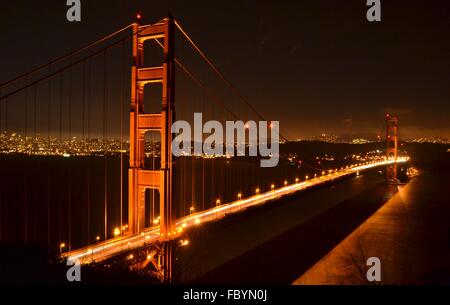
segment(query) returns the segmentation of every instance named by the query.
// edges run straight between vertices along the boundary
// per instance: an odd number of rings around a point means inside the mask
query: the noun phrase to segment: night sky
[[[380,131],[385,111],[397,113],[400,117],[402,139],[420,136],[450,137],[450,5],[448,1],[430,1],[382,0],[382,21],[373,23],[366,21],[366,0],[326,1],[145,1],[82,1],[82,22],[67,22],[65,0],[18,1],[2,1],[0,5],[0,83],[5,81],[40,64],[98,38],[132,21],[136,12],[142,12],[145,24],[157,21],[171,12],[223,72],[239,89],[242,93],[267,119],[280,121],[281,132],[290,139],[327,133],[354,137],[361,136],[372,136]],[[179,51],[176,56],[189,59],[187,51]]]

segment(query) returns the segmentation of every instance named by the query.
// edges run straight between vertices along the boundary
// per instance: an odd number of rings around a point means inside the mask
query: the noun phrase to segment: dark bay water
[[[94,242],[98,235],[102,241],[105,235],[105,209],[107,218],[106,233],[108,238],[113,237],[114,228],[120,227],[122,214],[122,224],[127,224],[128,184],[128,157],[123,157],[122,203],[121,199],[121,169],[119,156],[95,157],[64,157],[5,155],[0,155],[0,241],[10,243],[23,243],[44,245],[54,250],[63,242],[72,249]],[[218,198],[222,204],[236,199],[239,192],[244,197],[254,193],[256,188],[260,188],[261,192],[270,188],[271,184],[281,185],[286,178],[292,183],[296,177],[303,177],[311,172],[290,166],[281,165],[275,168],[260,168],[259,163],[251,160],[201,159],[185,157],[176,159],[173,174],[174,192],[173,196],[175,212],[178,217],[188,214],[191,206],[197,211],[214,206]],[[159,214],[158,199],[157,192],[147,191],[146,196],[147,211],[146,217],[148,227]],[[154,165],[158,168],[158,160],[147,159],[149,169]]]
[[[122,224],[127,224],[128,186],[128,158],[124,155],[122,180],[123,184],[121,203],[121,169],[119,156],[95,157],[72,157],[68,158],[43,156],[0,155],[0,242],[38,244],[57,252],[62,241],[73,249],[94,242],[98,235],[102,241],[105,237],[105,206],[107,219],[106,232],[107,238],[113,237],[114,228],[120,227],[122,213]],[[277,168],[259,168],[259,161],[243,158],[231,160],[223,159],[199,159],[184,157],[175,159],[173,178],[174,188],[173,200],[175,212],[178,217],[188,214],[191,206],[197,211],[214,206],[217,199],[224,203],[235,200],[240,192],[243,198],[254,193],[257,187],[262,192],[269,189],[272,183],[279,187],[285,179],[292,183],[296,176],[303,180],[306,175],[313,176],[313,172],[304,167],[298,169],[281,161]],[[449,168],[444,166],[442,162],[449,159],[444,146],[425,145],[421,146],[414,145],[407,148],[413,157],[413,163],[447,173]],[[158,200],[157,192],[147,192],[147,209],[146,218],[148,227],[159,214],[158,204],[152,204]],[[158,167],[158,161],[148,157],[147,162],[148,168]],[[327,164],[333,168],[343,164]]]
[[[375,170],[365,172],[359,177],[347,179],[337,184],[288,198],[246,214],[222,220],[219,224],[201,228],[189,236],[196,246],[180,250],[179,257],[180,281],[216,284],[290,284],[310,268],[350,234],[394,196],[404,200],[397,203],[404,210],[399,214],[405,218],[395,233],[404,232],[403,235],[386,235],[386,231],[380,228],[380,247],[390,257],[396,256],[396,266],[386,269],[390,276],[391,284],[402,283],[448,283],[450,278],[450,265],[448,259],[450,251],[450,222],[448,217],[450,210],[450,155],[443,146],[415,145],[409,147],[412,157],[411,163],[420,170],[421,174],[410,182],[401,194],[397,196],[398,187],[384,185],[384,177]],[[407,266],[411,273],[404,273],[399,266]],[[399,278],[403,281],[393,280]]]

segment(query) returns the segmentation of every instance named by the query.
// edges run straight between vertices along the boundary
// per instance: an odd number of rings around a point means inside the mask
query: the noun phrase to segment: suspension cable
[[[5,131],[8,132],[8,99],[6,96],[5,101]],[[0,100],[1,102],[1,98]]]
[[[5,86],[21,79],[31,74],[33,74],[53,64],[61,61],[79,53],[101,43],[124,31],[133,25],[132,23],[104,37],[85,45],[82,47],[67,53],[64,55],[56,58],[27,72],[17,76],[10,80],[0,84],[0,88]]]
[[[197,85],[204,89],[205,92],[212,98],[217,102],[218,102],[223,106],[225,110],[231,114],[235,119],[239,119],[239,117],[232,111],[226,106],[225,102],[221,99],[215,94],[197,77],[193,74],[193,72],[188,69],[186,65],[182,63],[179,59],[175,58],[174,60],[177,65],[182,69],[184,73],[190,77]],[[323,169],[318,168],[303,162],[301,163],[314,170],[319,171],[323,171]],[[159,46],[163,48],[164,47],[162,43],[157,39],[155,37],[154,41],[155,40]],[[287,142],[288,140],[280,134],[280,138],[281,137]],[[265,119],[261,117],[263,120]],[[220,73],[219,71],[216,72]]]
[[[180,31],[187,40],[195,50],[204,60],[219,77],[231,90],[239,99],[243,102],[262,120],[266,121],[262,115],[256,109],[251,103],[246,100],[233,84],[229,81],[225,77],[212,62],[187,33],[183,29],[177,20],[175,20],[175,24]],[[323,170],[313,166],[303,163],[304,164],[312,169],[319,171]],[[284,141],[288,142],[287,138],[280,133],[279,135]],[[182,66],[176,61],[184,71]],[[158,42],[160,45],[159,41]]]
[[[83,68],[82,71],[82,134],[83,146],[83,150],[85,150],[85,114],[86,94],[86,61],[84,61],[82,67]]]
[[[47,110],[47,149],[51,148],[50,147],[50,142],[51,136],[50,138],[51,126],[51,113],[52,93],[52,79],[49,79],[48,82],[48,91]],[[51,64],[49,67],[49,71],[51,74]]]
[[[226,106],[225,102],[212,92],[207,86],[186,67],[179,59],[175,58],[174,60],[177,65],[182,69],[184,73],[194,81],[197,85],[205,90],[208,94],[211,97],[221,104],[227,112],[229,112],[235,119],[239,119],[239,117],[232,111]],[[156,38],[154,39],[160,46],[160,47],[164,48],[163,44]]]
[[[34,140],[36,140],[37,136],[37,84],[35,84],[34,88],[34,92],[33,109],[34,115],[33,124]]]
[[[123,183],[124,163],[123,165],[124,160],[123,155],[124,155],[123,151],[124,129],[124,104],[125,98],[124,94],[125,90],[124,89],[125,79],[126,65],[126,61],[124,60],[125,64],[122,64],[121,71],[122,76],[120,88],[120,128],[120,201],[119,199],[120,207],[120,231],[122,236],[123,234]],[[122,61],[125,57],[125,42],[123,42],[122,47],[121,53]]]
[[[60,145],[62,142],[62,118],[63,96],[63,88],[64,82],[63,84],[64,79],[63,78],[63,73],[59,74],[59,139]]]
[[[106,49],[103,53],[103,112],[102,118],[103,122],[103,143],[104,149],[106,148],[107,128],[107,117],[106,119],[107,111],[107,56]],[[103,152],[104,164],[104,237],[106,241],[108,232],[107,230],[108,224],[108,179],[107,174],[108,176],[108,170],[107,166],[108,166],[106,150]]]
[[[73,69],[69,69],[69,83],[68,102],[68,120],[69,132],[68,130],[69,136],[69,142],[71,146],[72,136],[72,114],[71,116],[72,110],[72,95],[73,89],[72,91],[73,75]]]
[[[100,49],[95,52],[80,59],[72,63],[57,70],[53,73],[40,78],[29,84],[21,87],[15,90],[0,97],[0,103],[5,99],[7,102],[7,97],[11,96],[24,89],[32,86],[35,84],[53,77],[58,74],[88,59],[96,56],[109,49],[138,34],[142,31],[148,27],[143,27],[143,28],[134,33],[132,33]],[[66,55],[65,58],[66,58],[72,55]],[[4,85],[3,83],[0,87],[1,89]],[[154,24],[161,22],[160,20]],[[27,75],[29,74],[31,73],[27,73]]]
[[[2,104],[0,99],[0,135],[3,132],[2,127]],[[2,87],[0,87],[0,97],[2,93]]]
[[[28,133],[28,91],[30,90],[26,89],[25,92],[25,108],[24,112],[25,120],[25,141],[27,141]]]
[[[252,110],[261,120],[266,121],[260,112],[258,112],[256,108],[249,102],[248,102],[238,90],[218,69],[206,55],[183,29],[176,19],[174,21],[176,26],[191,45],[195,50],[211,68],[219,77],[231,90],[234,94]],[[280,134],[279,135],[284,141],[288,142],[287,138]]]

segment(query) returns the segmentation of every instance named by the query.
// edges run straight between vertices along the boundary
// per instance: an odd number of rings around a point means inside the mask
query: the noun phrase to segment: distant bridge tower
[[[387,159],[392,159],[396,162],[388,165],[387,164],[386,171],[386,180],[388,184],[398,184],[397,175],[397,159],[398,137],[398,116],[386,114],[386,155]]]
[[[140,25],[139,19],[133,26],[133,57],[131,81],[130,140],[129,181],[129,198],[128,219],[129,234],[140,234],[145,228],[145,189],[153,189],[159,192],[160,202],[159,206],[160,216],[160,232],[162,241],[170,240],[170,236],[175,227],[174,214],[172,208],[172,153],[171,149],[172,141],[171,127],[175,112],[175,82],[174,49],[174,20],[169,17],[153,25]],[[145,170],[144,165],[144,147],[145,143],[144,136],[147,131],[159,131],[161,136],[161,169]],[[162,83],[162,113],[144,113],[144,85],[151,85],[157,83]],[[160,39],[164,49],[164,57],[162,66],[152,67],[144,67],[144,42],[154,39]],[[170,278],[171,274],[171,260],[167,258],[167,262],[163,263],[165,270],[164,274]],[[170,256],[171,248],[166,253]]]

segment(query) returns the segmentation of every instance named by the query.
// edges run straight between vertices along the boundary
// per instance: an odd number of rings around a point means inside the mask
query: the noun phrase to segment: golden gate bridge
[[[85,191],[89,194],[78,201],[87,203],[87,238],[83,244],[73,247],[71,240],[73,235],[71,221],[74,208],[71,177],[64,192],[68,193],[66,211],[58,204],[63,198],[52,198],[50,177],[47,184],[47,236],[49,245],[57,239],[60,253],[69,260],[76,260],[84,264],[98,263],[125,254],[132,261],[132,250],[145,249],[145,258],[139,263],[143,266],[152,265],[164,281],[172,281],[172,250],[175,245],[187,245],[189,240],[181,239],[185,230],[270,201],[378,166],[387,165],[387,182],[396,183],[396,164],[407,160],[397,156],[398,120],[396,116],[386,116],[386,157],[331,169],[326,169],[301,161],[301,167],[272,169],[268,179],[254,178],[256,171],[246,169],[229,174],[223,180],[223,170],[210,165],[218,161],[235,162],[225,156],[201,156],[201,173],[197,172],[192,155],[190,167],[191,176],[187,177],[185,167],[189,161],[172,157],[172,124],[175,120],[175,74],[177,68],[200,89],[189,98],[177,98],[177,115],[192,114],[196,109],[214,118],[241,120],[252,116],[265,121],[262,115],[223,74],[206,54],[176,20],[169,16],[153,24],[143,25],[139,14],[136,21],[106,36],[18,76],[0,85],[0,129],[4,138],[10,137],[13,130],[24,134],[19,140],[23,152],[32,149],[38,152],[67,156],[97,153],[103,158],[103,198],[96,198],[96,202],[103,202],[103,217],[95,219],[103,225],[103,232],[93,234],[90,225],[92,202],[90,179],[94,180],[93,173],[88,172]],[[185,63],[175,56],[175,33],[181,34],[199,57],[238,103],[232,107],[228,99],[223,98]],[[107,155],[116,153],[120,157],[117,183],[110,182],[111,161]],[[148,42],[154,42],[163,54],[146,56]],[[111,203],[120,210],[119,221],[110,222]],[[25,226],[27,226],[30,209],[28,196],[24,200]],[[150,103],[146,93],[155,93],[154,88],[159,92],[157,102]],[[65,216],[56,224],[50,221],[52,213]],[[221,171],[221,180],[211,182],[217,175],[215,169]],[[63,238],[61,231],[65,221],[69,222]],[[29,239],[29,227],[24,229],[25,240]],[[246,115],[238,115],[236,109],[247,111]],[[57,237],[53,236],[52,229],[60,230]],[[112,189],[119,198],[110,198]],[[101,137],[100,141],[91,141],[96,137]],[[41,134],[45,134],[47,140],[42,140]],[[197,184],[201,184],[201,190],[197,191]],[[238,189],[230,189],[238,183]],[[127,151],[129,156],[126,170]],[[288,140],[280,134],[283,141]]]

